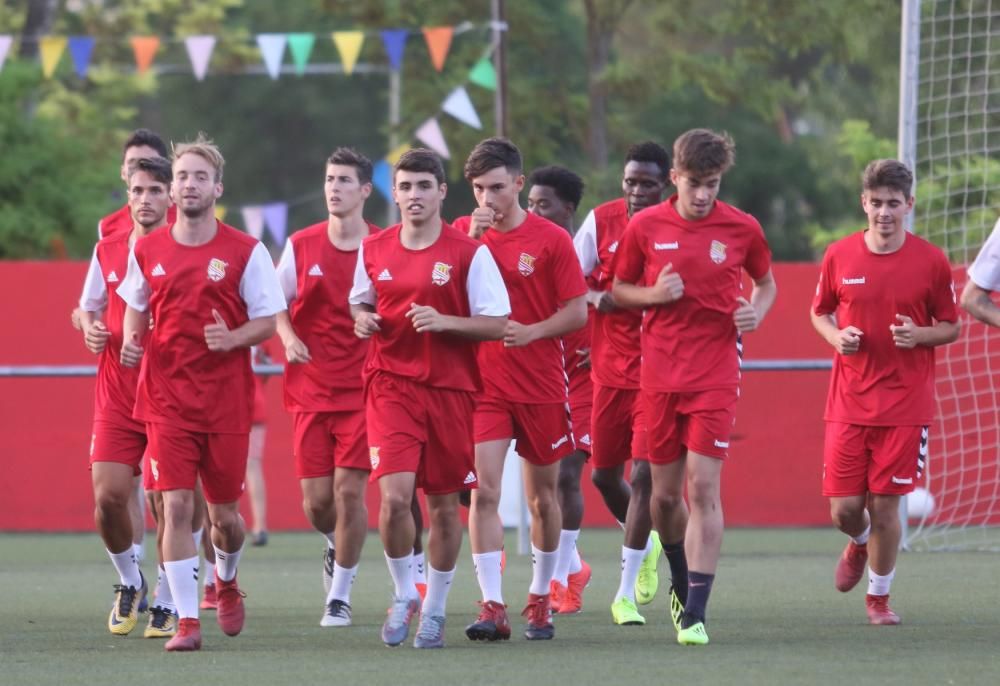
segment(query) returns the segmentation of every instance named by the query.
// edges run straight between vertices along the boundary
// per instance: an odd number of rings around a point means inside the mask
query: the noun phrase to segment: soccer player
[[[135,242],[163,224],[170,201],[171,167],[166,159],[155,157],[132,159],[128,173],[129,203],[135,225],[130,232],[119,232],[97,242],[79,303],[80,322],[85,344],[89,350],[99,356],[90,457],[97,527],[120,578],[108,624],[111,634],[126,635],[136,627],[140,603],[145,599],[147,588],[133,546],[133,522],[128,504],[135,496],[134,477],[141,473],[141,464],[147,442],[145,426],[131,417],[139,373],[119,363],[125,302],[111,291],[119,285],[127,272],[129,250]],[[156,630],[170,633],[176,623],[176,618],[164,613]]]
[[[991,292],[1000,292],[1000,221],[998,221],[989,237],[982,247],[974,262],[968,269],[968,281],[962,291],[960,302],[961,306],[978,320],[994,327],[1000,327],[1000,309],[990,297]]]
[[[594,383],[593,460],[592,478],[607,506],[626,531],[621,560],[621,580],[611,607],[612,619],[618,625],[644,625],[645,619],[636,606],[651,603],[658,589],[658,560],[663,549],[671,566],[671,615],[676,617],[686,600],[687,576],[683,539],[688,515],[682,498],[676,502],[676,510],[667,517],[669,533],[665,547],[652,527],[649,510],[651,479],[647,456],[645,415],[640,390],[641,349],[640,344],[641,312],[617,306],[612,291],[615,260],[628,220],[642,210],[660,204],[669,182],[670,158],[667,150],[653,141],[632,145],[626,153],[622,178],[623,197],[599,205],[587,215],[573,242],[585,274],[590,274],[594,285],[588,296],[594,310],[591,364]],[[624,465],[632,458],[631,485],[624,480]]]
[[[734,146],[728,135],[695,128],[682,134],[674,143],[670,179],[678,192],[666,201],[633,216],[619,244],[612,295],[618,306],[643,308],[641,388],[647,423],[647,444],[652,486],[650,505],[651,518],[662,540],[671,541],[686,483],[690,512],[683,543],[689,568],[687,598],[678,625],[677,641],[684,645],[707,644],[706,608],[715,574],[724,531],[720,487],[722,464],[728,452],[739,385],[739,336],[757,328],[775,300],[777,288],[770,270],[770,252],[763,230],[753,217],[717,199],[723,175],[733,164]],[[741,295],[744,270],[754,283],[749,302]]]
[[[288,239],[277,268],[289,311],[278,314],[278,329],[288,363],[285,370],[285,407],[293,416],[295,469],[302,489],[304,510],[312,526],[326,538],[331,570],[321,627],[349,626],[352,620],[350,595],[367,529],[366,486],[371,469],[365,425],[362,371],[369,344],[355,335],[348,299],[362,240],[380,229],[364,220],[364,205],[372,190],[372,161],[349,148],[337,148],[326,161],[324,189],[329,219],[298,231]]]
[[[420,610],[420,621],[414,642],[416,648],[438,648],[444,645],[445,605],[461,543],[462,529],[459,513],[459,493],[477,485],[472,439],[474,394],[482,387],[476,355],[477,341],[500,340],[505,334],[510,306],[502,278],[488,249],[442,221],[439,210],[447,191],[442,163],[436,154],[421,148],[403,153],[393,171],[393,192],[403,223],[366,238],[360,248],[350,299],[357,337],[371,340],[365,371],[366,419],[372,477],[378,481],[381,498],[379,529],[395,591],[381,637],[391,647],[405,641],[413,615]],[[414,525],[411,507],[415,485],[423,488],[429,513],[427,594],[421,607],[413,576]]]
[[[591,568],[579,555],[577,544],[584,506],[580,483],[583,467],[590,456],[591,442],[591,411],[593,391],[590,375],[590,357],[592,313],[588,307],[588,321],[585,326],[563,337],[564,368],[569,384],[569,400],[572,428],[576,449],[560,461],[557,490],[562,520],[557,560],[550,588],[550,600],[553,611],[565,614],[578,613],[582,608],[582,594],[591,577]],[[583,179],[569,169],[556,165],[535,169],[528,177],[528,211],[563,227],[571,236],[575,233],[574,216],[582,198],[584,187]]]
[[[825,415],[823,496],[829,497],[833,524],[851,538],[836,566],[835,588],[846,593],[860,581],[867,561],[870,576],[865,603],[870,624],[897,625],[901,620],[888,604],[900,541],[899,498],[913,490],[923,476],[928,446],[928,430],[934,414],[935,347],[955,341],[960,330],[950,263],[942,251],[925,240],[906,231],[903,220],[913,207],[912,172],[899,161],[883,159],[871,162],[863,173],[861,202],[867,218],[867,228],[832,244],[825,254],[810,316],[813,326],[836,351]]]
[[[217,621],[225,634],[235,636],[243,629],[245,611],[236,573],[244,540],[244,525],[237,509],[246,469],[253,397],[253,376],[249,348],[275,334],[275,314],[285,307],[275,270],[267,251],[259,241],[216,220],[213,206],[222,193],[223,156],[212,142],[200,135],[196,141],[174,146],[172,197],[180,209],[177,223],[136,243],[129,259],[128,273],[117,291],[126,302],[122,363],[134,367],[142,360],[134,416],[146,423],[154,487],[163,493],[165,527],[163,545],[166,573],[180,616],[178,633],[165,644],[168,651],[198,650],[201,646],[198,598],[198,553],[190,533],[194,526],[194,490],[199,476],[208,506],[216,563]],[[156,324],[145,342],[140,341],[152,315]]]
[[[586,285],[566,230],[521,208],[518,196],[524,185],[520,150],[507,139],[491,137],[476,145],[463,168],[479,207],[456,224],[488,247],[499,267],[511,299],[511,317],[502,341],[481,343],[477,354],[485,388],[477,400],[475,414],[477,489],[473,491],[469,519],[470,541],[482,598],[480,615],[465,631],[470,640],[507,640],[511,630],[503,600],[501,566],[504,529],[498,512],[504,461],[513,438],[522,461],[525,492],[532,517],[531,528],[533,573],[526,606],[522,613],[527,622],[524,634],[528,640],[546,640],[554,637],[550,603],[551,582],[557,558],[562,521],[557,494],[559,461],[576,450],[568,413],[568,392],[560,338],[586,325]]]

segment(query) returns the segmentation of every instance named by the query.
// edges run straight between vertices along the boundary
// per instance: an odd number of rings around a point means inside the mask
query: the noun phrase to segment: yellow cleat
[[[150,611],[149,621],[143,634],[145,638],[171,638],[177,633],[178,619],[176,614],[159,606],[154,606]]]
[[[706,645],[710,642],[703,622],[699,622],[689,627],[678,631],[677,640],[680,645]]]
[[[612,603],[611,610],[614,623],[618,625],[645,625],[645,619],[642,615],[638,613],[635,603],[628,598],[622,597]]]
[[[114,603],[109,616],[108,625],[109,629],[112,634],[124,636],[129,634],[137,625],[140,603],[145,597],[147,590],[145,581],[143,578],[140,590],[133,587],[126,587],[120,584],[114,586],[116,594]]]
[[[653,531],[650,535],[652,545],[650,550],[643,558],[634,587],[636,600],[639,605],[645,605],[652,602],[657,592],[659,580],[657,568],[663,548],[657,532]]]
[[[684,611],[684,607],[679,598],[673,585],[671,585],[669,594],[670,608],[670,614],[675,630],[680,631],[681,629],[681,618]]]

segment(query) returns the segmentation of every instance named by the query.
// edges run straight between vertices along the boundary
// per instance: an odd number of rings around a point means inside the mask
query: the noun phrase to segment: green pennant
[[[473,67],[469,74],[469,80],[473,83],[489,90],[496,90],[497,86],[496,73],[491,61],[487,58],[483,58]]]
[[[307,64],[313,48],[315,40],[314,34],[310,33],[294,33],[286,35],[289,48],[298,74],[302,75]]]

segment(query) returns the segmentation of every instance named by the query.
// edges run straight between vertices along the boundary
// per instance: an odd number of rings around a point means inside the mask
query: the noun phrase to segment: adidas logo
[[[165,276],[166,273],[163,267],[160,263],[157,263],[151,272],[151,275],[155,277],[158,276]]]
[[[470,471],[467,475],[464,480],[464,484],[467,485],[477,482],[477,477],[473,471]]]
[[[119,282],[119,278],[114,270],[113,269],[107,277],[107,281],[110,283],[114,283]]]
[[[323,276],[323,272],[318,264],[314,264],[308,271],[308,275],[311,276],[319,277]]]
[[[392,275],[387,268],[381,272],[377,278],[378,281],[388,281],[393,279]],[[475,480],[474,474],[472,479]]]

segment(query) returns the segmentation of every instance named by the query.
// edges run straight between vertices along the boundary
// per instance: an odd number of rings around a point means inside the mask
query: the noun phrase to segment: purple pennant
[[[407,29],[381,30],[381,37],[392,68],[395,70],[399,70],[401,66],[406,39],[409,33]]]
[[[89,36],[73,36],[68,39],[68,46],[74,66],[74,68],[79,77],[85,78],[88,70],[92,52],[94,45],[94,38]]]
[[[281,202],[275,202],[263,206],[263,216],[265,224],[276,245],[282,245],[285,241],[287,230],[287,221],[288,207],[287,203]]]

